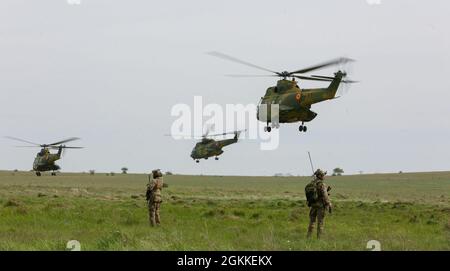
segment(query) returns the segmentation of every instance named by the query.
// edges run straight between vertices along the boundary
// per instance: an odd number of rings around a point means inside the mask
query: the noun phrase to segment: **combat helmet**
[[[314,173],[314,177],[315,176],[319,179],[323,180],[324,177],[327,173],[327,171],[322,171],[321,169],[317,169]]]
[[[162,177],[162,173],[161,173],[160,169],[154,169],[156,170],[152,170],[153,179],[154,178]]]

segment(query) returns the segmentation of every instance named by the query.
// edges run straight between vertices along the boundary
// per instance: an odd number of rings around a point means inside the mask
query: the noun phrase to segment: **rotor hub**
[[[281,76],[285,78],[290,76],[291,74],[291,73],[287,71],[284,71],[280,73],[280,77]]]

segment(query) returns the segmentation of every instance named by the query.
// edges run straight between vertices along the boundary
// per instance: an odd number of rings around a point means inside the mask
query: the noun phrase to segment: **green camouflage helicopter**
[[[210,135],[206,134],[202,137],[201,141],[196,144],[191,153],[191,157],[199,164],[199,159],[203,159],[207,160],[210,156],[211,157],[215,156],[215,160],[219,160],[218,156],[225,152],[221,149],[224,147],[231,144],[237,143],[239,136],[242,131],[234,131],[236,132],[231,132],[219,134]],[[234,134],[234,138],[231,139],[217,140],[212,139],[207,137],[223,136],[228,134]]]
[[[299,126],[299,132],[306,132],[307,128],[304,123],[311,121],[318,115],[311,110],[311,105],[320,102],[337,98],[336,93],[341,83],[355,83],[358,81],[347,80],[343,80],[347,74],[341,71],[336,72],[333,77],[316,75],[306,76],[302,74],[334,65],[345,64],[354,60],[346,58],[340,58],[302,69],[291,72],[286,71],[280,72],[273,71],[238,59],[218,52],[210,52],[207,54],[269,72],[274,73],[273,75],[227,75],[233,77],[259,77],[268,76],[281,77],[282,79],[278,81],[276,86],[269,87],[264,95],[258,104],[257,111],[257,120],[268,123],[263,131],[270,132],[272,128],[279,128],[279,123],[292,123],[299,122],[303,123]],[[296,82],[296,78],[304,80],[322,81],[331,82],[329,86],[325,88],[301,89]],[[271,105],[278,105],[278,112],[271,113]],[[287,80],[288,76],[293,80]],[[273,125],[269,126],[270,122]]]
[[[61,158],[64,149],[80,149],[83,147],[78,147],[68,146],[62,145],[62,144],[76,140],[80,139],[75,137],[70,138],[57,142],[49,144],[40,144],[32,142],[18,138],[8,136],[7,138],[18,141],[33,145],[34,146],[16,146],[19,147],[39,147],[42,149],[37,154],[34,160],[33,166],[33,170],[37,176],[41,176],[41,172],[52,171],[51,176],[57,176],[55,171],[60,170],[60,166],[56,165],[55,162]],[[50,149],[56,149],[59,151],[56,153],[50,153]]]
[[[219,160],[218,156],[225,152],[221,149],[224,147],[238,142],[238,139],[241,132],[245,131],[245,130],[209,135],[209,128],[201,138],[201,142],[196,143],[191,153],[190,157],[196,161],[198,164],[201,158],[206,160],[210,157],[215,157],[215,160]],[[223,136],[229,134],[234,134],[234,137],[230,139],[219,140],[215,140],[209,137]],[[169,135],[172,136],[174,135]]]

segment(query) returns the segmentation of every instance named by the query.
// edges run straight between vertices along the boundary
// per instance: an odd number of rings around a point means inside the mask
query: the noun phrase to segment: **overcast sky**
[[[147,172],[153,168],[188,174],[271,175],[278,172],[306,175],[311,173],[307,154],[310,150],[316,166],[329,170],[339,166],[347,173],[450,170],[450,81],[450,34],[450,1],[384,0],[378,5],[369,5],[367,0],[329,1],[209,1],[164,1],[84,0],[78,5],[71,5],[65,0],[1,0],[0,5],[0,135],[8,135],[46,143],[73,136],[83,139],[73,144],[87,147],[82,150],[70,150],[59,163],[64,171],[118,171],[125,165],[133,172]],[[277,71],[299,69],[340,55],[357,59],[350,72],[353,79],[362,81],[351,87],[342,98],[314,105],[311,109],[319,114],[308,126],[308,133],[298,133],[297,124],[281,125],[279,149],[261,152],[258,140],[244,140],[235,145],[227,146],[219,161],[210,160],[197,164],[188,156],[196,141],[188,140],[176,141],[166,136],[176,118],[170,115],[172,106],[179,103],[193,105],[195,95],[202,95],[204,103],[233,104],[257,103],[267,87],[276,84],[276,78],[231,78],[223,75],[232,73],[259,74],[258,70],[212,57],[204,53],[212,50],[220,51]],[[14,148],[15,142],[0,137],[0,169],[30,169],[37,150]],[[300,87],[323,86],[327,83],[300,82]],[[330,76],[335,68],[316,72]]]

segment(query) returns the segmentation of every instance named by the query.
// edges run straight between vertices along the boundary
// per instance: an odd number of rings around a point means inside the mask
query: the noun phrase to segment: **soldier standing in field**
[[[317,220],[318,227],[317,228],[317,238],[319,239],[323,231],[324,227],[324,222],[325,214],[327,210],[331,213],[332,207],[329,197],[328,191],[332,189],[323,182],[326,173],[319,169],[314,172],[314,178],[305,188],[305,192],[308,203],[308,205],[310,208],[309,216],[310,220],[307,234],[307,238],[311,238]]]
[[[160,225],[160,208],[162,201],[161,191],[163,187],[163,180],[161,171],[159,169],[151,171],[153,172],[149,176],[149,184],[147,185],[146,198],[148,203],[149,213],[149,217],[150,225],[153,226]]]

